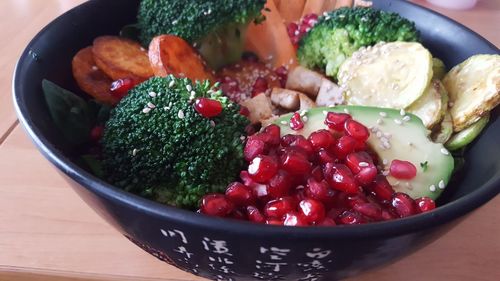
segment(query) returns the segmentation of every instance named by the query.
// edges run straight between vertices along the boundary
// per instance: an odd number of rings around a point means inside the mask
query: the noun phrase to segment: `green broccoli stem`
[[[220,28],[198,41],[195,45],[202,56],[210,67],[215,70],[227,65],[235,63],[241,59],[241,56],[244,50],[245,37],[248,27],[248,23],[246,24],[232,24],[226,25]]]

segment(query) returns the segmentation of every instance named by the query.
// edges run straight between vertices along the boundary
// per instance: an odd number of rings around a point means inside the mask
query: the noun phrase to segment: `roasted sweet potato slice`
[[[108,104],[116,104],[119,100],[110,94],[110,86],[113,80],[110,78],[96,66],[93,56],[92,47],[86,47],[78,52],[74,57],[72,61],[72,67],[73,75],[77,83],[82,90],[99,101]]]
[[[197,80],[207,80],[214,81],[214,76],[208,67],[205,62],[193,47],[180,37],[169,35],[161,35],[154,38],[151,42],[149,48],[149,60],[154,72],[155,76],[165,76],[169,74],[172,74],[178,77],[186,77],[194,81]]]
[[[102,36],[96,38],[92,49],[97,66],[105,73],[114,80],[125,78],[131,78],[139,82],[141,82],[153,76],[153,72],[150,65],[146,50],[138,43],[134,41],[120,37],[114,36]]]

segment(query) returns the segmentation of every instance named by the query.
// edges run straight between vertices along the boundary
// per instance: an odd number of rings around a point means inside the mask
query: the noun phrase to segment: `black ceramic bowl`
[[[488,127],[466,152],[467,165],[460,181],[448,187],[442,206],[431,212],[399,220],[355,226],[324,228],[295,228],[260,225],[205,216],[152,202],[116,188],[80,168],[74,160],[75,152],[68,150],[50,117],[41,91],[41,81],[45,78],[74,91],[78,91],[71,74],[71,58],[78,50],[91,44],[96,35],[117,34],[122,26],[134,22],[138,1],[93,0],[86,3],[57,18],[39,33],[26,48],[19,61],[14,77],[14,101],[20,121],[42,154],[55,165],[85,202],[132,241],[157,257],[184,270],[213,279],[226,280],[334,280],[353,275],[401,258],[423,247],[443,234],[471,212],[498,194],[500,187],[500,157],[498,147],[500,132],[499,110],[495,111]],[[375,1],[375,9],[394,11],[415,22],[422,33],[423,43],[448,66],[453,66],[472,55],[480,53],[499,53],[497,48],[467,28],[428,10],[403,1]]]

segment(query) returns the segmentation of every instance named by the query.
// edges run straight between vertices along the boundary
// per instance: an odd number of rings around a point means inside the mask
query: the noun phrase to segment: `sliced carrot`
[[[293,67],[297,64],[296,52],[291,42],[287,32],[286,26],[273,0],[267,0],[266,8],[263,12],[267,20],[259,24],[250,24],[246,38],[246,49],[253,52],[258,55],[261,60],[272,64],[272,66],[276,68],[284,65]]]
[[[161,35],[154,38],[151,42],[149,48],[149,60],[155,76],[163,77],[169,74],[172,74],[178,77],[187,77],[193,81],[198,80],[211,80],[212,82],[215,80],[211,70],[206,66],[205,62],[192,46],[179,37],[171,35]]]
[[[294,1],[286,0],[282,0],[277,7],[279,7],[279,11],[283,19],[285,20],[286,24],[298,21],[301,17],[306,1],[307,0],[292,0]]]
[[[323,9],[325,0],[307,0],[305,4],[304,8],[302,12],[302,17],[303,17],[308,14],[314,13],[319,15],[323,13],[324,10]]]

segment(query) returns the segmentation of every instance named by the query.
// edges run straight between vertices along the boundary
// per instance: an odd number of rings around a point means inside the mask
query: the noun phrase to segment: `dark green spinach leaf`
[[[122,37],[130,39],[135,41],[139,41],[140,29],[138,24],[128,24],[130,25],[125,25],[120,31],[119,35]]]

